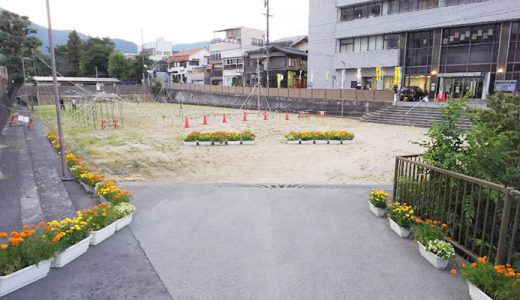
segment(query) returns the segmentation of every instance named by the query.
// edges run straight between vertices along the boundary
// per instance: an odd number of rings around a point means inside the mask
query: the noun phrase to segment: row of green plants
[[[411,231],[415,240],[424,246],[426,250],[445,260],[451,260],[455,258],[455,250],[451,243],[447,240],[448,225],[442,221],[425,218],[416,215],[416,210],[408,204],[395,201],[391,203],[389,194],[381,190],[370,192],[369,199],[370,204],[380,209],[388,209],[388,217],[401,227]],[[469,264],[460,264],[460,274],[464,280],[475,286],[495,300],[520,299],[520,273],[515,270],[510,264],[502,265],[494,265],[488,261],[488,257],[481,257]],[[452,268],[451,273],[455,275],[459,274],[458,270]]]
[[[196,131],[189,133],[184,140],[186,142],[203,142],[210,141],[215,142],[238,141],[254,141],[256,137],[251,131],[247,130],[246,131],[236,132],[229,132],[221,131],[204,133]]]
[[[296,141],[325,140],[340,140],[338,141],[353,140],[355,135],[349,131],[292,131],[284,137],[289,141]]]
[[[4,232],[0,232],[0,276],[5,276],[14,273],[27,267],[50,259],[56,254],[63,251],[88,237],[90,232],[97,231],[122,218],[132,213],[135,209],[130,203],[124,203],[114,206],[104,203],[102,203],[91,208],[76,212],[76,217],[72,218],[66,218],[62,220],[53,220],[49,222],[41,222],[37,224],[23,226],[21,231],[13,231],[9,233]]]

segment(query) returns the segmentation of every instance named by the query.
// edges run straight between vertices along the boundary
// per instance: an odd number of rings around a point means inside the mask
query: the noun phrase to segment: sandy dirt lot
[[[267,122],[256,112],[249,112],[247,122],[242,121],[242,111],[219,108],[184,106],[182,117],[188,116],[191,128],[185,129],[179,106],[171,104],[126,104],[124,111],[124,128],[115,130],[96,130],[74,126],[78,122],[65,116],[66,136],[72,146],[79,150],[79,154],[89,160],[87,164],[106,172],[108,176],[119,180],[132,181],[150,180],[180,182],[266,183],[289,184],[392,184],[395,155],[415,154],[422,152],[421,147],[412,143],[424,140],[426,129],[411,127],[385,125],[361,122],[353,119],[332,117],[301,119],[291,113],[289,122],[285,120],[285,114],[270,113]],[[194,147],[184,146],[182,140],[187,133],[196,130],[205,132],[218,130],[237,131],[246,129],[253,131],[257,136],[256,144],[251,146],[230,146]],[[349,130],[355,134],[354,143],[347,145],[286,145],[284,136],[291,130]],[[38,114],[42,120],[52,127],[53,118],[52,107],[39,107]],[[202,119],[205,114],[210,125],[202,126]],[[222,123],[223,113],[227,113],[227,124]]]

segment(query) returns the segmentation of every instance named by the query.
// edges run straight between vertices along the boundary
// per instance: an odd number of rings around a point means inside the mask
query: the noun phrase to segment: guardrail
[[[367,101],[392,102],[394,95],[393,91],[385,90],[381,91],[346,89],[299,89],[277,88],[261,88],[262,95],[274,97],[284,97],[310,99],[340,100],[359,101]],[[163,85],[166,87],[178,90],[187,90],[208,93],[213,93],[247,95],[251,93],[252,87],[239,87],[225,86],[205,85],[193,84],[172,83]]]
[[[395,165],[394,190],[394,200],[408,203],[415,208],[417,215],[442,221],[448,225],[448,231],[449,241],[457,248],[471,257],[487,256],[491,260],[498,264],[510,263],[519,265],[520,253],[520,240],[517,234],[520,224],[520,191],[487,181],[442,169],[425,164],[419,155],[397,157]]]

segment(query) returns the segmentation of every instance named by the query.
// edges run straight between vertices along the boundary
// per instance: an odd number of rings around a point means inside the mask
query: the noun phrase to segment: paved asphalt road
[[[469,299],[466,283],[445,271],[436,270],[420,256],[415,241],[400,238],[391,231],[386,219],[377,218],[368,211],[367,204],[368,187],[284,187],[195,184],[127,183],[126,187],[134,192],[138,212],[131,227],[133,232],[173,299],[357,299],[414,300],[425,299],[446,300]]]

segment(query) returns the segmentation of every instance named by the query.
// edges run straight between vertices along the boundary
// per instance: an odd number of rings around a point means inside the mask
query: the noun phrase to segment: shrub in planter
[[[450,243],[443,240],[437,239],[428,242],[425,246],[426,250],[434,254],[442,259],[447,260],[451,259],[455,257],[455,251],[453,247]]]
[[[88,169],[84,166],[80,164],[79,164],[70,168],[71,174],[78,180],[80,179],[80,175],[85,173],[88,172]]]
[[[5,276],[14,273],[27,267],[50,259],[58,248],[54,240],[49,240],[48,236],[44,234],[43,226],[38,226],[40,227],[24,225],[24,230],[20,232],[12,232],[8,235],[7,233],[0,232],[0,276]],[[45,225],[44,223],[40,225]]]
[[[204,142],[208,142],[212,141],[213,142],[222,143],[228,141],[252,141],[255,139],[255,135],[250,131],[246,130],[241,132],[228,132],[220,131],[207,133],[203,133],[195,131],[188,134],[184,140],[186,142],[197,142],[195,141]]]
[[[57,251],[62,251],[76,244],[89,236],[89,230],[86,221],[82,212],[77,212],[77,217],[72,219],[66,218],[60,221],[55,220],[48,222],[45,229],[50,239],[55,241],[57,246]]]
[[[256,137],[251,131],[247,130],[239,133],[240,139],[242,141],[254,141]]]
[[[105,182],[100,182],[96,184],[96,193],[101,196],[107,201],[112,203],[116,205],[123,202],[129,202],[131,198],[131,193],[127,191],[118,188],[113,181],[103,181]]]
[[[90,187],[94,188],[99,181],[100,183],[103,179],[103,177],[93,173],[87,172],[85,173],[81,173],[79,176],[79,181]]]
[[[284,137],[289,141],[295,141],[299,140],[303,141],[318,140],[354,140],[354,134],[349,131],[328,131],[324,132],[318,131],[292,131]]]
[[[135,212],[136,207],[130,203],[126,203],[124,202],[119,204],[114,207],[114,213],[116,218],[119,219],[123,218]]]
[[[494,300],[503,300],[520,299],[520,288],[519,284],[520,280],[520,275],[510,264],[495,266],[487,261],[487,257],[479,257],[476,262],[469,265],[461,264],[461,275],[467,282],[475,286]],[[457,270],[452,270],[452,274],[456,274]]]
[[[390,196],[389,194],[382,190],[375,190],[377,191],[372,191],[369,196],[369,200],[371,204],[378,208],[382,209],[386,209],[387,207],[387,201]]]
[[[80,165],[80,161],[75,155],[71,153],[67,153],[66,156],[66,158],[67,164],[69,168],[73,167],[77,165]]]
[[[447,224],[445,224],[440,221],[436,221],[428,219],[425,221],[419,218],[414,218],[413,231],[414,238],[423,245],[426,246],[430,241],[437,240],[443,240],[445,236],[445,232],[447,228]]]
[[[87,229],[90,231],[97,231],[106,227],[114,222],[116,218],[113,207],[104,203],[102,203],[93,207],[93,208],[81,211],[84,215],[86,222]]]
[[[405,203],[401,204],[400,202],[394,202],[392,206],[392,208],[389,212],[389,217],[396,223],[401,227],[406,229],[410,229],[413,222],[413,216],[414,212],[413,208]]]

